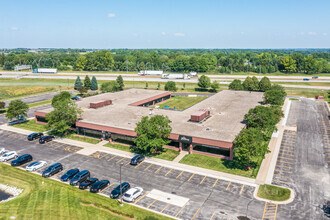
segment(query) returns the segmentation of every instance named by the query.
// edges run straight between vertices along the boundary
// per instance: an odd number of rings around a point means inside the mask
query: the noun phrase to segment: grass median
[[[0,163],[0,183],[24,189],[24,191],[15,199],[5,203],[0,203],[0,213],[1,219],[8,219],[12,218],[21,219],[142,219],[158,219],[160,220],[171,219],[164,216],[159,215],[131,205],[126,204],[121,207],[118,201],[96,194],[81,190],[77,188],[51,179],[47,179],[35,174],[27,172],[23,170],[6,165]]]
[[[24,123],[13,125],[11,126],[18,128],[32,131],[37,132],[44,132],[50,129],[51,128],[47,125],[45,125],[37,123],[32,119],[33,120],[30,120]]]
[[[289,199],[291,194],[291,192],[290,190],[285,188],[279,187],[273,185],[263,184],[265,185],[260,185],[257,195],[258,195],[258,197],[274,201],[285,201]]]

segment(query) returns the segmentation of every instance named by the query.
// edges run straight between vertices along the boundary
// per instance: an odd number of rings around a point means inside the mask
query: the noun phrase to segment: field
[[[208,97],[184,97],[174,96],[169,100],[162,103],[158,105],[160,109],[161,108],[164,108],[165,106],[169,106],[169,108],[179,110],[183,110],[188,108],[203,100],[207,98]]]
[[[260,185],[257,195],[262,198],[271,200],[276,201],[284,201],[289,199],[290,197],[291,191],[288,189],[271,185],[263,184],[265,185]]]
[[[23,193],[17,198],[5,203],[0,203],[0,213],[1,219],[8,219],[12,218],[21,219],[108,219],[170,219],[125,203],[121,208],[118,201],[103,196],[80,190],[77,188],[51,179],[47,179],[35,174],[30,173],[23,170],[6,165],[0,163],[0,182],[3,184],[8,184],[12,186],[16,186],[24,189]]]
[[[4,84],[0,84],[1,85],[0,90],[0,99],[1,101],[10,99],[19,98],[21,97],[33,95],[45,93],[56,91],[56,89],[55,87],[47,86],[27,86],[15,85],[5,84],[5,86],[2,85]]]

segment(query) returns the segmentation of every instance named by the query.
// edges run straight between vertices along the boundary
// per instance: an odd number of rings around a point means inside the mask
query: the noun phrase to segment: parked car
[[[39,142],[41,144],[46,143],[44,142],[48,142],[54,139],[55,137],[51,135],[46,135],[48,136],[44,136],[40,137]]]
[[[71,169],[67,171],[64,175],[61,176],[60,180],[64,182],[68,181],[69,180],[74,177],[78,172],[79,174],[79,169],[77,168],[73,169]]]
[[[63,170],[63,168],[62,164],[58,163],[56,163],[50,166],[45,170],[43,171],[42,176],[45,177],[50,177],[59,172]]]
[[[12,121],[7,124],[9,125],[13,125],[23,123],[29,121],[24,117],[19,117],[19,119],[15,120]]]
[[[74,186],[89,179],[90,177],[90,172],[88,170],[84,170],[80,172],[75,175],[70,181],[70,185],[73,185]]]
[[[36,161],[31,163],[26,167],[26,171],[31,171],[29,172],[35,171],[47,165],[47,162],[45,161]]]
[[[43,136],[43,133],[33,133],[29,135],[28,135],[27,139],[30,141],[37,139]]]
[[[102,180],[98,181],[91,186],[90,191],[90,192],[97,193],[106,187],[110,185],[110,181],[106,180]]]
[[[23,154],[25,155],[22,155],[18,157],[15,160],[11,161],[11,166],[19,166],[28,162],[32,161],[33,159],[32,155],[28,154]]]
[[[141,155],[138,155],[134,156],[131,160],[130,164],[133,165],[137,165],[142,162],[145,158],[145,156]]]
[[[110,197],[110,198],[114,199],[119,198],[119,197],[130,189],[130,184],[128,182],[124,182],[119,185],[111,192]],[[121,187],[121,191],[120,189]]]
[[[17,155],[16,151],[12,151],[8,152],[4,154],[0,157],[0,162],[4,162],[12,159],[16,159],[18,157],[18,153]]]
[[[90,187],[99,180],[96,178],[90,178],[90,179],[80,183],[79,185],[79,189],[86,189]]]
[[[123,200],[127,202],[133,202],[142,194],[143,190],[141,187],[137,187],[133,188],[130,188],[127,192],[123,194]]]
[[[4,154],[6,152],[5,148],[0,148],[0,154]]]
[[[82,99],[80,96],[75,96],[71,98],[71,100],[75,100],[78,101]]]

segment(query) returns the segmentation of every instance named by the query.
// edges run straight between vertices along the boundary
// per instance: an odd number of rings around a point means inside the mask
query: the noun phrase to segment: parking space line
[[[116,157],[118,156],[116,155],[107,160],[108,161],[110,161]]]
[[[273,174],[276,176],[279,176],[284,178],[288,178],[289,177],[277,174]]]
[[[176,178],[177,179],[180,175],[181,177],[181,174],[185,171],[183,171],[179,174],[178,175]]]
[[[126,167],[129,163],[130,165],[130,160],[129,162],[125,164]]]
[[[149,207],[153,205],[158,199],[158,197],[150,204],[149,205],[147,208],[149,209]]]
[[[158,173],[163,166],[160,166],[154,173],[154,174]]]
[[[284,151],[286,151],[294,153],[294,151],[292,150],[283,149],[279,150],[283,152]]]
[[[218,181],[220,177],[221,176],[219,176],[214,183],[212,187],[213,188],[216,184]]]
[[[161,211],[160,213],[161,213],[174,201],[172,201],[166,205]]]
[[[134,202],[134,204],[136,204],[143,198],[148,194],[146,192],[144,195],[139,198],[139,199]]]
[[[293,147],[285,146],[282,145],[281,148],[284,148],[294,150],[294,148]]]
[[[276,164],[278,165],[275,166],[282,167],[283,167],[291,169],[292,167],[287,166],[283,165]]]
[[[65,144],[66,143],[62,144],[54,148],[55,149],[59,148],[65,145]]]
[[[104,191],[110,187],[111,185],[108,186],[104,188],[104,189],[100,191],[100,193],[104,193],[102,192]]]
[[[147,169],[153,165],[154,164],[150,164],[147,168],[144,169],[144,171],[149,170]]]
[[[278,161],[280,162],[290,164],[294,164],[294,163],[281,160]]]
[[[287,173],[291,173],[290,174],[293,172],[284,171],[284,170],[275,169],[275,171]]]
[[[199,208],[194,215],[191,220],[195,219],[195,218],[198,213],[200,209],[201,208]]]
[[[136,168],[140,166],[140,165],[144,163],[144,161],[141,162],[141,163],[134,167]]]
[[[291,184],[289,182],[281,181],[282,180],[273,179],[273,181],[280,182],[280,183]]]
[[[63,170],[54,175],[54,177],[57,176],[59,176],[59,174],[64,173],[69,169],[64,169],[66,170]]]
[[[294,160],[293,158],[289,158],[280,156],[277,157],[281,159]]]
[[[194,172],[190,177],[187,182],[189,182],[195,174]]]
[[[124,156],[123,158],[116,162],[116,164],[120,163],[122,160],[126,159]]]
[[[177,217],[182,210],[186,207],[187,203],[178,211],[178,213],[174,216]]]
[[[216,212],[217,211],[214,211],[210,219],[211,220],[212,220]]]
[[[101,159],[110,154],[106,153],[99,158],[100,159]]]
[[[166,176],[174,169],[172,168],[164,175]]]
[[[242,192],[244,188],[245,185],[243,184],[242,186],[239,194],[242,194]]]
[[[201,185],[207,176],[206,174],[205,176],[201,181],[200,183]]]
[[[293,154],[281,153],[279,154],[287,156],[294,158],[294,155]]]
[[[232,181],[230,181],[227,186],[226,190],[228,190],[229,187]]]

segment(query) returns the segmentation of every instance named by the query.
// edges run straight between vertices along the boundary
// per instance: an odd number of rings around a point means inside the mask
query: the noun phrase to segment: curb
[[[253,194],[254,198],[258,199],[257,200],[271,203],[276,204],[280,204],[285,205],[290,203],[294,201],[295,197],[295,191],[293,189],[286,187],[279,186],[271,184],[267,184],[270,185],[283,188],[290,190],[291,194],[290,192],[290,198],[288,200],[282,201],[275,201],[262,198],[257,195],[259,188],[260,185],[258,185],[256,186]]]

